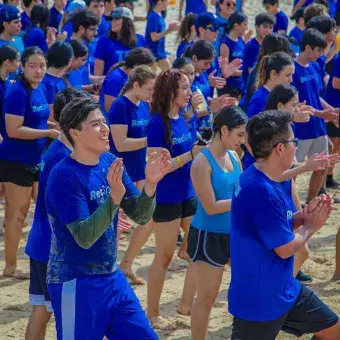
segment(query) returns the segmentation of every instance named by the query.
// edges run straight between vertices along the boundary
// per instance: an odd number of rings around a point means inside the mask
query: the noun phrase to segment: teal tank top
[[[236,181],[238,180],[241,174],[241,169],[239,163],[229,150],[226,152],[228,153],[233,165],[233,172],[225,172],[216,161],[208,148],[202,150],[202,152],[209,162],[212,168],[211,179],[212,187],[217,201],[222,200],[231,199]],[[195,228],[206,231],[223,234],[230,234],[230,211],[228,212],[212,215],[207,214],[198,197],[198,201],[196,213],[193,218],[191,224]]]

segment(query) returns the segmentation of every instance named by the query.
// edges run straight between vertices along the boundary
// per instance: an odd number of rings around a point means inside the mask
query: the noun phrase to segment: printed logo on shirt
[[[116,52],[115,52],[117,56],[118,60],[118,62],[124,61],[127,55],[129,54],[130,50],[116,50]]]
[[[180,144],[190,140],[191,142],[191,134],[189,133],[185,134],[181,135],[183,136],[177,138],[173,138],[173,145]]]
[[[238,196],[241,190],[240,184],[238,179],[236,183],[235,182],[234,193],[235,197],[239,197]]]
[[[48,104],[44,104],[37,106],[33,105],[32,107],[32,111],[35,112],[39,112],[44,111],[49,109],[48,106]]]
[[[97,201],[100,205],[106,198],[110,193],[111,192],[111,188],[109,186],[105,186],[103,184],[99,190],[94,190],[90,191],[90,201],[97,200]]]
[[[302,83],[308,82],[314,79],[318,79],[319,75],[316,73],[314,74],[312,74],[300,77],[301,84]]]
[[[141,119],[143,120],[132,120],[132,127],[137,127],[144,126],[148,124],[149,120],[145,120]]]
[[[287,213],[287,219],[288,221],[292,220],[293,216],[293,212],[290,210],[288,210]]]

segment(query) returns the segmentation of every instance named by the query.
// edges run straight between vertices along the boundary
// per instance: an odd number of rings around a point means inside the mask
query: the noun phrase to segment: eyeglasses
[[[278,144],[282,144],[293,143],[296,148],[298,145],[299,140],[298,138],[294,138],[294,139],[283,141],[281,141],[275,144],[273,147],[274,149]]]
[[[86,30],[89,30],[95,33],[98,31],[98,28],[89,28]]]
[[[209,31],[214,33],[214,32],[218,31],[218,27],[216,26],[209,26],[204,28],[207,30],[209,30]]]

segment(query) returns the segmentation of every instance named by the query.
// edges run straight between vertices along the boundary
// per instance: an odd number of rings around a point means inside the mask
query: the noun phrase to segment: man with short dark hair
[[[330,196],[323,195],[314,199],[301,211],[294,213],[294,203],[292,197],[288,197],[280,180],[282,174],[292,166],[298,141],[294,136],[291,126],[293,119],[292,115],[284,111],[277,110],[263,112],[251,118],[247,126],[248,141],[257,162],[243,173],[235,186],[231,210],[231,282],[228,295],[229,311],[234,317],[231,340],[270,340],[275,338],[281,330],[299,337],[305,334],[314,333],[316,339],[336,340],[340,338],[340,324],[338,316],[325,305],[314,293],[304,286],[293,276],[294,256],[305,244],[326,222],[332,211],[332,201]]]

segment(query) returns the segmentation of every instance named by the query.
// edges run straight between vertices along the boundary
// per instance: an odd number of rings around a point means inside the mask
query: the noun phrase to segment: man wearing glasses
[[[293,275],[294,256],[316,232],[322,228],[331,214],[333,201],[329,195],[321,195],[305,206],[303,210],[295,213],[293,199],[284,189],[284,183],[280,182],[282,174],[291,167],[294,160],[297,143],[291,127],[293,118],[290,112],[277,110],[263,112],[251,118],[247,126],[248,140],[255,158],[256,162],[243,173],[235,186],[231,210],[231,232],[230,236],[231,260],[231,282],[228,295],[229,312],[234,316],[231,340],[264,340],[275,339],[280,330],[299,337],[305,334],[314,334],[314,339],[340,340],[340,326],[339,317],[310,290],[299,282]]]

